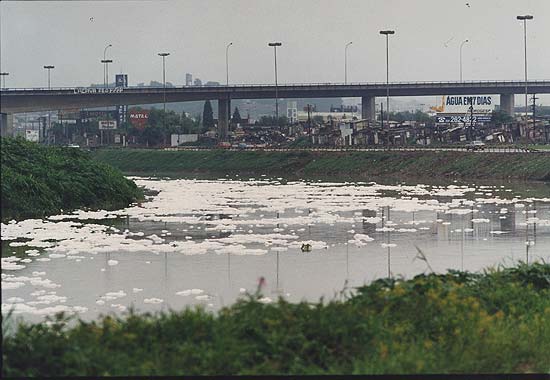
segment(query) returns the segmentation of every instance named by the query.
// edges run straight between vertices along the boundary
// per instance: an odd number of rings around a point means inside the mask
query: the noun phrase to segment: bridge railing
[[[483,81],[422,81],[390,82],[389,87],[408,86],[417,86],[421,85],[446,87],[447,86],[454,86],[467,87],[475,85],[488,86],[524,85],[526,83],[521,80],[505,80]],[[387,82],[350,82],[346,83],[334,82],[325,82],[323,83],[284,83],[278,84],[278,88],[285,87],[321,87],[330,86],[353,87],[365,86],[372,87],[385,87]],[[274,87],[274,83],[254,84],[241,84],[237,84],[213,86],[174,86],[165,88],[168,92],[177,89],[202,89],[206,90],[221,89],[263,88],[262,87],[270,88]],[[102,89],[105,87],[73,86],[71,87],[36,87],[32,88],[28,87],[16,88],[1,88],[0,92],[23,91],[63,91],[80,89],[84,88],[89,89],[93,88]],[[541,84],[546,85],[550,85],[550,80],[529,80],[526,85],[531,86]],[[163,89],[163,86],[129,86],[125,89]],[[112,85],[106,88],[114,88]]]

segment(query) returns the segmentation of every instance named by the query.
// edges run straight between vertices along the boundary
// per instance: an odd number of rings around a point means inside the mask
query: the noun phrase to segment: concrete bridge
[[[18,89],[9,89],[0,91],[2,121],[4,125],[9,114],[26,112],[99,107],[118,105],[132,105],[162,103],[165,98],[166,103],[208,100],[217,100],[220,136],[224,137],[227,131],[231,107],[230,103],[231,99],[256,99],[275,98],[276,90],[275,85],[232,85],[230,86],[205,86],[167,87],[165,90],[161,87],[58,88],[46,89],[40,88]],[[474,95],[500,95],[500,105],[502,110],[511,115],[514,109],[514,95],[525,93],[525,81],[466,81],[464,82],[411,82],[389,83],[390,96]],[[358,83],[342,84],[322,83],[320,84],[285,84],[277,86],[278,97],[286,99],[297,98],[352,97],[362,97],[362,118],[374,120],[375,116],[375,98],[386,96],[386,83]],[[539,80],[527,82],[527,92],[531,94],[543,94],[550,93],[550,80]]]

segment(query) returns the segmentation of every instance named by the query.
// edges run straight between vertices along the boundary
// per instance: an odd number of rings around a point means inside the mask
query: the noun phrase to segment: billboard
[[[100,120],[99,123],[99,129],[102,130],[113,130],[117,128],[117,122],[114,120]]]
[[[473,123],[485,123],[491,121],[491,115],[475,115],[475,113],[471,119],[470,114],[466,115],[452,115],[438,114],[435,118],[435,123],[464,123],[468,124]]]
[[[171,146],[174,147],[179,145],[183,143],[193,142],[197,142],[198,140],[198,134],[172,134],[171,137]]]
[[[287,102],[287,117],[290,123],[295,123],[297,120],[297,101]]]
[[[76,109],[67,109],[59,110],[58,113],[58,118],[61,119],[61,118],[66,119],[79,119],[80,111],[77,107]]]
[[[470,107],[473,107],[473,114],[475,115],[492,114],[494,107],[492,96],[488,95],[451,95],[449,96],[444,96],[441,107],[433,107],[432,109],[437,108],[438,114],[468,114],[472,112]]]
[[[118,123],[121,124],[127,121],[128,111],[128,106],[126,105],[118,105],[117,107],[116,105],[117,117]]]
[[[39,142],[39,130],[26,130],[25,133],[25,137],[27,141],[35,142]]]
[[[116,74],[115,77],[115,87],[128,87],[128,75],[126,74]]]
[[[137,128],[144,128],[147,124],[149,116],[149,111],[147,110],[130,110],[128,114],[129,121],[132,125],[133,126]]]
[[[80,116],[81,122],[85,122],[97,119],[117,119],[117,111],[115,110],[88,110],[86,111],[80,111]]]

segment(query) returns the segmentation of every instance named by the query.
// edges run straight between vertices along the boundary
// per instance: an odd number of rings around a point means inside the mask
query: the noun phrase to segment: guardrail
[[[390,82],[389,86],[427,85],[443,87],[449,85],[453,86],[468,87],[474,85],[496,86],[513,84],[516,85],[525,85],[525,81],[521,80],[497,80],[495,81],[422,81],[398,82]],[[334,82],[316,83],[281,83],[276,87],[311,87],[334,86],[350,87],[369,86],[387,86],[386,82],[350,82],[346,83]],[[207,90],[220,89],[239,89],[244,88],[275,87],[271,82],[264,84],[239,84],[212,86],[178,86],[166,87],[166,90],[181,89],[203,89]],[[106,87],[75,86],[70,87],[40,87],[30,88],[26,87],[20,88],[1,88],[0,92],[19,91],[47,91],[72,90],[86,88],[93,88],[102,89]],[[163,89],[163,86],[129,86],[124,89]],[[527,85],[546,84],[550,85],[550,80],[528,80]],[[109,86],[105,88],[116,88],[113,86]]]
[[[341,147],[323,147],[299,148],[245,147],[241,148],[235,147],[227,148],[221,147],[210,147],[189,146],[185,147],[178,147],[160,148],[167,151],[194,151],[209,150],[232,151],[254,151],[277,152],[297,152],[301,151],[318,152],[390,152],[394,151],[399,152],[458,152],[481,153],[500,153],[543,154],[550,154],[550,149],[549,151],[518,147],[496,147],[488,146],[482,149],[473,150],[467,147],[443,147],[439,148],[421,147]]]

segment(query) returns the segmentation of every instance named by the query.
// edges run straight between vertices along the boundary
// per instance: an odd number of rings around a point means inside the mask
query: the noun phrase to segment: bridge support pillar
[[[364,96],[361,98],[362,106],[362,118],[370,121],[374,121],[376,119],[375,102],[375,97],[373,96]]]
[[[13,136],[13,114],[1,113],[0,122],[0,133],[1,137]]]
[[[230,108],[231,107],[229,98],[224,98],[222,99],[218,99],[218,135],[220,141],[226,141],[228,133],[229,126]]]
[[[500,97],[500,110],[507,114],[508,115],[513,117],[514,115],[514,109],[515,103],[514,98],[514,94],[501,94]]]

